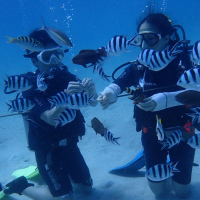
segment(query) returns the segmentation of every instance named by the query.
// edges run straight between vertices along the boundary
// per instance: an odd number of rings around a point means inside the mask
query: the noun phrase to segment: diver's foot
[[[6,194],[10,194],[8,195],[15,193],[19,194],[20,195],[22,194],[20,193],[28,187],[33,186],[35,185],[31,183],[28,183],[27,179],[23,176],[20,177],[15,179],[7,184],[6,183],[6,187],[9,187],[5,189],[4,192]]]

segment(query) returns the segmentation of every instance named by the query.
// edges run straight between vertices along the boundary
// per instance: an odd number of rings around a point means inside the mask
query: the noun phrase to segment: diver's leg
[[[174,147],[169,150],[170,159],[174,166],[177,162],[176,169],[180,171],[178,172],[174,172],[172,178],[172,186],[177,196],[181,197],[182,198],[186,197],[189,191],[192,173],[193,164],[195,152],[195,149],[191,147],[187,144],[187,141],[183,141],[183,140],[178,144],[180,145],[175,145]]]
[[[180,184],[176,182],[172,179],[172,185],[173,189],[178,197],[183,198],[187,197],[190,187],[190,184],[185,185],[181,184]]]
[[[72,183],[79,188],[81,192],[85,194],[89,193],[92,189],[93,181],[90,174],[89,169],[86,164],[84,159],[77,145],[77,143],[73,143],[71,142],[68,147],[69,148],[70,160],[66,163],[67,169],[69,173]]]
[[[69,196],[63,196],[57,197],[53,197],[51,193],[50,192],[48,187],[40,186],[34,186],[34,184],[28,182],[26,178],[23,176],[20,177],[15,179],[4,186],[3,185],[4,192],[5,194],[10,195],[14,193],[21,195],[24,195],[32,199],[37,200],[52,200],[62,198],[63,200],[63,197],[66,199],[66,198],[69,200],[73,200],[73,197],[71,192]],[[6,187],[7,185],[7,189]]]
[[[167,150],[161,150],[162,146],[162,145],[158,143],[156,132],[152,130],[148,130],[146,133],[142,132],[142,143],[144,150],[145,161],[146,167],[146,171],[147,171],[152,167],[158,164],[162,164],[166,163],[167,157]],[[148,183],[150,188],[155,195],[159,195],[163,193],[165,190],[167,180],[157,182],[149,180],[148,179]]]
[[[164,193],[166,187],[167,181],[168,180],[165,180],[161,182],[153,182],[149,180],[148,179],[148,183],[151,190],[155,195],[159,195]]]
[[[37,164],[40,174],[46,183],[48,187],[33,187],[32,191],[31,189],[27,190],[24,194],[34,199],[40,199],[40,195],[41,197],[42,195],[41,200],[46,199],[57,199],[62,198],[73,199],[72,195],[73,191],[70,179],[66,167],[64,166],[62,154],[65,148],[66,147],[58,147],[54,149],[53,149],[51,153],[51,161],[53,162],[49,162],[48,158],[49,158],[47,153],[37,152],[35,152],[35,153]]]

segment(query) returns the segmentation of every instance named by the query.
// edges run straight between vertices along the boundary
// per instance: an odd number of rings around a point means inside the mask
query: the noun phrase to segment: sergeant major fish
[[[160,149],[162,150],[167,147],[167,149],[169,149],[176,145],[177,143],[177,145],[179,144],[182,137],[182,132],[179,130],[177,130],[173,132],[165,141],[159,143],[163,145],[164,146]]]
[[[22,113],[32,109],[35,105],[33,102],[28,99],[24,98],[18,98],[14,100],[11,100],[11,104],[6,103],[9,107],[8,111],[11,110],[11,112],[18,112]]]
[[[197,41],[194,45],[190,55],[190,60],[194,63],[198,65],[200,64],[200,41]]]
[[[41,30],[45,30],[48,34],[58,45],[66,47],[73,47],[73,45],[69,38],[68,39],[67,35],[60,31],[49,27],[46,27],[44,21],[42,17],[40,18],[42,18],[43,26]]]
[[[107,52],[111,55],[117,55],[126,51],[127,51],[127,41],[126,36],[122,35],[117,35],[115,36],[111,39],[109,41],[106,47]]]
[[[80,109],[80,108],[89,106],[89,103],[92,101],[96,101],[94,100],[93,100],[94,94],[93,94],[90,96],[88,96],[88,93],[84,92],[82,93],[77,93],[70,95],[69,96],[67,99],[66,103],[65,105],[73,109]]]
[[[116,55],[126,52],[128,52],[128,46],[131,45],[135,45],[131,43],[134,39],[137,36],[135,36],[129,40],[127,40],[126,36],[122,35],[117,35],[115,36],[109,40],[109,41],[106,47],[106,51],[111,55]]]
[[[169,50],[169,46],[168,46],[162,51],[149,50],[147,49],[142,51],[139,55],[137,61],[149,68],[151,70],[155,71],[159,71],[165,68],[178,54],[182,52],[182,50],[179,50],[177,49],[180,45],[182,41],[178,42],[173,46],[171,50]]]
[[[59,92],[55,95],[50,98],[47,99],[50,104],[51,104],[51,108],[53,108],[55,105],[58,109],[58,107],[65,106],[69,96],[70,95],[65,92],[61,92],[63,91]]]
[[[176,172],[180,172],[176,167],[178,163],[178,162],[173,166],[171,165],[174,163],[163,164],[159,164],[152,167],[146,172],[145,176],[149,179],[153,181],[162,181],[168,178],[173,176],[174,174],[172,173]]]
[[[44,45],[38,41],[30,37],[23,36],[15,38],[14,38],[7,36],[6,36],[9,40],[8,39],[7,43],[12,43],[16,44],[20,46],[24,49],[27,49],[33,52],[39,52],[43,50],[44,50]]]
[[[149,66],[151,58],[152,58],[152,56],[156,51],[152,49],[146,49],[141,52],[140,53],[137,58],[137,61],[141,64],[147,67]]]
[[[192,124],[193,126],[196,122],[199,123],[200,123],[200,107],[196,107],[191,109],[189,109],[195,113],[186,113],[187,115],[192,117]]]
[[[22,76],[16,75],[14,76],[7,76],[8,80],[6,80],[8,81],[4,80],[5,82],[4,86],[5,84],[5,93],[10,93],[6,91],[8,90],[6,89],[8,89],[12,91],[18,91],[20,92],[28,90],[33,87],[32,86],[32,85],[28,79],[28,78]]]
[[[114,138],[113,134],[106,128],[103,125],[95,116],[91,121],[92,127],[96,133],[96,134],[98,133],[108,141],[114,144],[118,144],[119,145],[118,141],[117,143],[117,139],[121,138],[120,137]]]
[[[112,77],[105,74],[103,69],[101,65],[97,64],[95,64],[93,68],[93,73],[96,71],[100,76],[101,77],[109,82],[111,81],[108,79],[108,77]]]
[[[139,87],[134,90],[130,89],[132,88],[127,87],[126,88],[125,92],[126,92],[131,95],[133,96],[127,98],[129,98],[129,99],[134,101],[134,105],[135,104],[142,101],[144,98],[143,88],[141,87]]]
[[[189,145],[193,148],[197,148],[200,149],[200,133],[199,133],[197,134],[196,134],[189,139],[187,143]]]
[[[75,118],[76,116],[76,111],[75,109],[67,108],[60,114],[58,119],[56,118],[54,118],[54,122],[55,120],[56,122],[55,128],[59,126],[58,125],[64,126],[65,125],[68,123],[72,122]]]
[[[177,83],[177,85],[182,87],[185,88],[198,87],[200,84],[200,68],[193,68],[191,69],[190,69],[184,72],[179,79]]]

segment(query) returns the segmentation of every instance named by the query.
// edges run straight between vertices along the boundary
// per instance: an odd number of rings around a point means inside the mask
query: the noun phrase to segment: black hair
[[[29,35],[29,37],[33,38],[38,41],[44,45],[44,47],[50,43],[52,44],[56,44],[54,45],[57,46],[59,45],[51,38],[50,37],[46,31],[44,30],[36,29],[32,31]],[[26,50],[29,55],[30,51],[31,50]],[[39,52],[34,52],[34,54],[39,54]]]
[[[141,25],[145,22],[149,23],[149,24],[153,25],[159,30],[162,37],[163,37],[169,34],[170,36],[173,32],[173,29],[171,21],[169,20],[167,16],[161,13],[154,13],[156,14],[151,14],[144,18],[139,24],[137,28],[138,33],[139,31],[139,29]]]
[[[32,31],[29,35],[29,37],[33,38],[38,41],[41,42],[44,46],[44,47],[50,43],[52,43],[58,46],[58,44],[51,38],[50,37],[46,31],[44,30],[43,30],[36,29]]]
[[[172,26],[172,23],[168,16],[162,13],[154,11],[157,10],[157,11],[159,10],[155,8],[155,2],[152,0],[147,0],[147,4],[148,4],[146,11],[144,11],[140,17],[140,19],[137,23],[137,32],[139,32],[140,26],[145,22],[146,22],[154,26],[159,30],[162,37],[164,37],[167,35],[169,35],[170,36],[169,45],[173,45],[172,46],[180,40],[180,38],[177,32],[177,29]]]

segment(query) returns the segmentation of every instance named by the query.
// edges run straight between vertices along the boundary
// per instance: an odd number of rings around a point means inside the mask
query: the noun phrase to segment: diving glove
[[[136,105],[141,109],[147,111],[159,111],[168,108],[176,106],[184,105],[175,100],[176,95],[182,92],[183,91],[178,91],[176,92],[171,92],[159,93],[152,96],[144,99],[143,101]]]
[[[90,96],[95,93],[96,93],[96,90],[95,85],[92,79],[86,78],[84,78],[82,82],[83,88],[83,90],[89,94],[89,96]]]
[[[112,83],[101,92],[100,93],[99,98],[98,96],[97,101],[99,101],[101,105],[103,110],[108,108],[109,106],[117,101],[117,97],[121,92],[121,88],[116,84]]]
[[[88,93],[89,97],[90,96],[95,93],[96,93],[96,90],[95,85],[92,79],[86,78],[84,78],[81,84],[81,82],[75,82],[73,81],[69,82],[68,87],[65,91],[66,92],[71,95],[75,93],[80,93],[84,91]]]
[[[34,186],[34,184],[30,183],[28,183],[27,179],[23,176],[20,177],[15,179],[11,182],[5,185],[7,186],[5,187],[9,187],[4,190],[4,193],[9,195],[15,193],[20,194],[18,195],[23,195],[20,193],[23,193],[21,192],[27,188],[27,187]]]
[[[83,92],[83,87],[82,83],[78,82],[71,81],[70,83],[69,81],[68,88],[64,90],[64,91],[70,95],[77,93],[79,93]]]

